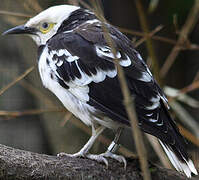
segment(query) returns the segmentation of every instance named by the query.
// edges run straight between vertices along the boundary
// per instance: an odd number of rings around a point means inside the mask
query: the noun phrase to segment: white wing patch
[[[139,58],[142,62],[143,60],[140,54],[136,51],[135,50],[138,60]],[[148,73],[152,78],[152,74],[147,66],[145,66]]]
[[[151,103],[152,101],[152,105],[151,106],[147,106],[146,109],[149,110],[153,110],[157,108],[158,106],[159,108],[160,102],[160,97],[158,96],[154,97],[153,96],[150,100]]]
[[[146,114],[147,118],[148,116],[148,121],[153,122],[151,123],[156,123],[158,121],[159,117],[159,113],[158,112],[156,117],[152,117],[154,113],[149,113],[151,114]]]
[[[112,70],[106,71],[108,77],[113,78],[117,75],[117,70],[115,69],[116,70]]]
[[[64,56],[67,58],[65,60],[69,62],[72,62],[79,59],[79,57],[78,56],[74,56],[69,53],[66,49],[61,49],[56,51],[54,50],[50,51],[50,54],[49,54],[51,58],[51,59],[55,60],[56,64],[58,60],[59,62],[59,59],[58,58],[54,59],[53,58],[54,54],[55,55],[59,57]],[[61,66],[60,63],[59,66]]]
[[[127,67],[131,65],[131,61],[129,57],[126,55],[127,59],[123,60],[123,58],[119,63],[120,65],[124,67]]]
[[[103,73],[105,72],[101,70],[97,70],[97,74],[96,75],[92,75],[92,81],[96,83],[98,83],[104,81],[106,77],[106,73]]]
[[[151,122],[154,123],[158,121],[158,119],[147,119]]]
[[[62,66],[63,62],[62,60],[57,60],[56,66],[57,65],[58,67]]]
[[[129,55],[124,54],[123,57],[119,51],[116,52],[116,58],[114,55],[112,52],[110,47],[106,46],[95,45],[97,55],[102,58],[106,58],[105,59],[109,58],[113,59],[117,58],[118,59],[120,60],[119,63],[121,66],[126,67],[130,66],[131,64],[131,59],[127,56]]]
[[[114,59],[115,58],[113,53],[112,52],[110,47],[106,46],[101,46],[97,45],[95,46],[97,55],[102,58],[106,57]],[[120,52],[118,52],[117,51],[116,56],[117,59],[121,58],[121,56]]]
[[[91,19],[93,20],[89,20],[84,23],[86,24],[91,24],[98,23],[102,23],[97,19]]]
[[[152,81],[152,77],[149,73],[145,72],[142,72],[141,77],[138,79],[141,81],[147,82],[151,82]]]
[[[152,74],[149,69],[150,68],[146,67],[147,71],[150,75],[151,77],[152,75]]]
[[[154,97],[153,96],[150,100],[150,101],[156,103],[154,102],[159,102],[160,101],[160,97],[158,96]]]
[[[138,59],[143,60],[140,54],[138,52],[137,55]]]

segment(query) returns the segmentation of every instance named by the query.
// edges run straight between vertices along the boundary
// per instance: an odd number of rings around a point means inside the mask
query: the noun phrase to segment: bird
[[[158,139],[169,159],[177,171],[182,172],[189,178],[193,174],[197,175],[197,171],[186,150],[186,142],[184,138],[180,133],[176,124],[169,113],[169,107],[167,99],[162,90],[154,78],[145,62],[135,48],[130,39],[111,24],[100,20],[94,11],[77,6],[67,5],[58,5],[50,7],[31,18],[24,24],[10,29],[4,32],[3,35],[12,34],[25,34],[31,37],[36,43],[38,47],[38,67],[42,83],[48,89],[61,101],[65,108],[78,118],[84,123],[92,128],[92,134],[90,138],[80,151],[74,154],[59,153],[58,156],[84,157],[108,164],[107,158],[112,158],[122,163],[126,166],[126,160],[124,156],[115,153],[119,146],[118,141],[122,132],[127,128],[131,126],[125,107],[123,103],[124,97],[120,86],[116,61],[123,70],[131,96],[134,101],[139,127],[143,132],[153,135]],[[106,128],[115,131],[115,137],[108,147],[106,152],[101,154],[90,154],[89,151],[97,138]],[[108,33],[114,44],[115,54],[106,39],[103,26],[107,28]]]

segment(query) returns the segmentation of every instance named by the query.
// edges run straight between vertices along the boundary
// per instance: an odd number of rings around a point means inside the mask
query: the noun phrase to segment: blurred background
[[[102,0],[101,3],[106,19],[112,24],[116,26],[131,39],[135,46],[147,63],[159,83],[164,90],[168,97],[172,115],[186,139],[188,143],[188,150],[199,169],[199,90],[199,32],[199,0],[169,0],[165,1],[155,0]],[[50,154],[55,155],[60,152],[75,153],[86,143],[91,133],[90,129],[68,112],[64,108],[54,95],[42,86],[37,67],[37,48],[33,41],[28,37],[20,36],[0,36],[0,143],[9,146],[34,152]],[[31,17],[50,6],[61,4],[73,4],[82,6],[81,2],[89,4],[89,0],[85,1],[68,0],[1,0],[0,7],[0,33],[10,28],[24,23]],[[156,140],[150,136],[144,136],[149,159],[154,163],[158,163],[162,166],[171,167],[166,158],[161,155],[162,153]],[[129,156],[135,156],[135,150],[133,140],[130,129],[126,129],[120,140],[122,146],[119,150],[119,153]],[[107,129],[95,144],[91,151],[93,153],[99,153],[104,151],[113,138],[113,132]]]

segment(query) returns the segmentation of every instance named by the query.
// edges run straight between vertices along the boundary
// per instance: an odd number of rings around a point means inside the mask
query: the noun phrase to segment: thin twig
[[[122,27],[114,26],[117,27],[121,32],[126,33],[132,35],[140,36],[143,37],[148,36],[148,33],[145,33],[133,30],[127,29]],[[175,40],[160,36],[155,35],[150,38],[156,40],[157,40],[167,43],[175,45],[177,42],[176,40],[175,42]]]
[[[158,26],[152,31],[145,36],[141,39],[136,42],[135,42],[134,46],[137,47],[143,43],[143,42],[147,41],[147,39],[151,38],[154,34],[160,31],[163,27],[164,26],[160,25]]]
[[[3,93],[14,85],[21,80],[31,72],[34,70],[34,66],[31,67],[25,71],[25,72],[10,83],[6,86],[1,89],[0,91],[0,95],[4,94]]]
[[[187,94],[183,93],[180,93],[180,90],[173,88],[174,87],[165,86],[163,89],[166,95],[169,96],[169,100],[168,98],[169,103],[173,101],[174,99],[177,100],[178,100],[190,106],[191,107],[195,108],[199,108],[199,101],[191,97]]]
[[[193,27],[194,27],[198,20],[199,12],[199,0],[195,0],[195,2],[186,20],[186,21],[181,30],[179,36],[177,43],[174,47],[169,55],[166,60],[162,68],[161,69],[160,74],[162,78],[165,77],[176,58],[181,50],[180,46],[178,45],[184,44],[187,40],[187,38]]]
[[[33,16],[31,15],[30,15],[22,13],[14,12],[8,11],[0,10],[0,14],[5,15],[14,16],[27,18],[31,18]]]
[[[101,9],[98,1],[92,1],[93,7],[95,8],[95,12],[98,17],[104,24],[103,28],[105,40],[106,40],[108,45],[110,46],[115,58],[115,63],[117,67],[118,72],[118,76],[121,88],[124,98],[124,102],[125,108],[127,112],[129,119],[131,123],[132,131],[135,142],[136,147],[140,162],[144,180],[150,180],[151,178],[150,172],[149,171],[146,153],[146,150],[144,146],[143,139],[141,132],[138,126],[138,122],[134,105],[133,99],[130,94],[125,77],[124,72],[120,65],[119,66],[119,62],[116,57],[116,51],[113,40],[108,32],[108,30],[106,26],[105,27],[105,22],[106,22],[104,18],[103,13]]]
[[[69,112],[64,108],[60,108],[58,109],[35,109],[31,110],[19,111],[6,111],[0,110],[0,116],[12,117],[16,117],[28,115],[38,115],[43,113],[58,112]]]
[[[145,37],[149,36],[149,33],[145,33],[141,32],[128,29],[121,27],[114,26],[116,27],[122,32],[128,34],[138,36]],[[174,45],[178,44],[177,43],[177,41],[172,39],[169,39],[169,38],[156,35],[154,35],[150,37],[151,39],[163,42]],[[189,42],[189,43],[180,44],[178,45],[181,49],[182,50],[199,50],[199,46],[198,44],[194,44]]]
[[[150,39],[152,38],[148,38],[146,41],[146,44],[147,50],[149,54],[149,56],[152,62],[152,69],[155,77],[157,81],[161,84],[161,80],[159,76],[159,65],[158,60],[156,56],[152,40]],[[148,34],[149,32],[149,25],[148,27],[147,19],[144,12],[145,12],[142,5],[141,0],[135,0],[135,4],[137,9],[140,21],[141,26],[144,33]]]
[[[199,147],[199,139],[194,136],[193,134],[182,126],[178,124],[178,127],[182,135],[183,134],[190,142],[198,147]]]
[[[191,91],[195,90],[199,88],[199,81],[195,81],[189,85],[185,87],[180,90],[180,93],[187,93]]]
[[[199,137],[199,130],[198,132],[199,127],[198,123],[195,121],[193,117],[189,114],[187,110],[176,101],[173,101],[169,103],[175,113],[176,116],[178,116],[179,120],[188,127],[189,127],[196,136]],[[185,137],[188,138],[190,137]]]
[[[168,100],[170,102],[175,99],[182,94],[185,94],[195,90],[199,88],[199,81],[193,81],[191,84],[185,87],[180,90],[179,89],[178,95],[173,97],[169,97]]]

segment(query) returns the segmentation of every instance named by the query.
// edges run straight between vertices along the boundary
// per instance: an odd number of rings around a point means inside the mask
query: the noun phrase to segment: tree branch
[[[151,57],[152,67],[153,73],[155,78],[159,84],[161,84],[161,80],[159,76],[159,65],[157,57],[155,51],[152,39],[151,38],[147,38],[146,41],[146,46],[150,59]],[[144,33],[147,34],[149,33],[149,27],[148,22],[146,17],[144,7],[143,9],[142,1],[140,0],[136,0],[135,3],[138,14],[138,16],[140,21],[141,27]]]
[[[0,145],[0,178],[5,180],[9,179],[22,180],[27,179],[32,180],[49,179],[47,180],[56,179],[93,179],[131,179],[138,180],[142,179],[141,173],[137,159],[127,159],[127,168],[125,171],[121,164],[113,160],[109,159],[109,165],[108,170],[105,165],[96,162],[88,159],[80,158],[63,157],[61,158],[54,156],[45,155],[16,149],[2,145]],[[153,180],[157,180],[161,179],[168,180],[176,180],[180,179],[183,180],[188,179],[177,172],[173,170],[170,170],[158,167],[154,165],[150,164],[150,168],[152,173]],[[196,180],[196,178],[192,178],[192,180]]]
[[[173,48],[171,52],[167,58],[163,66],[160,71],[160,74],[163,79],[167,74],[170,68],[176,59],[176,58],[181,50],[180,46],[178,45],[184,44],[188,40],[188,36],[197,22],[197,20],[199,16],[199,0],[195,0],[195,2],[186,20],[186,21],[181,30],[179,36],[177,43]]]

